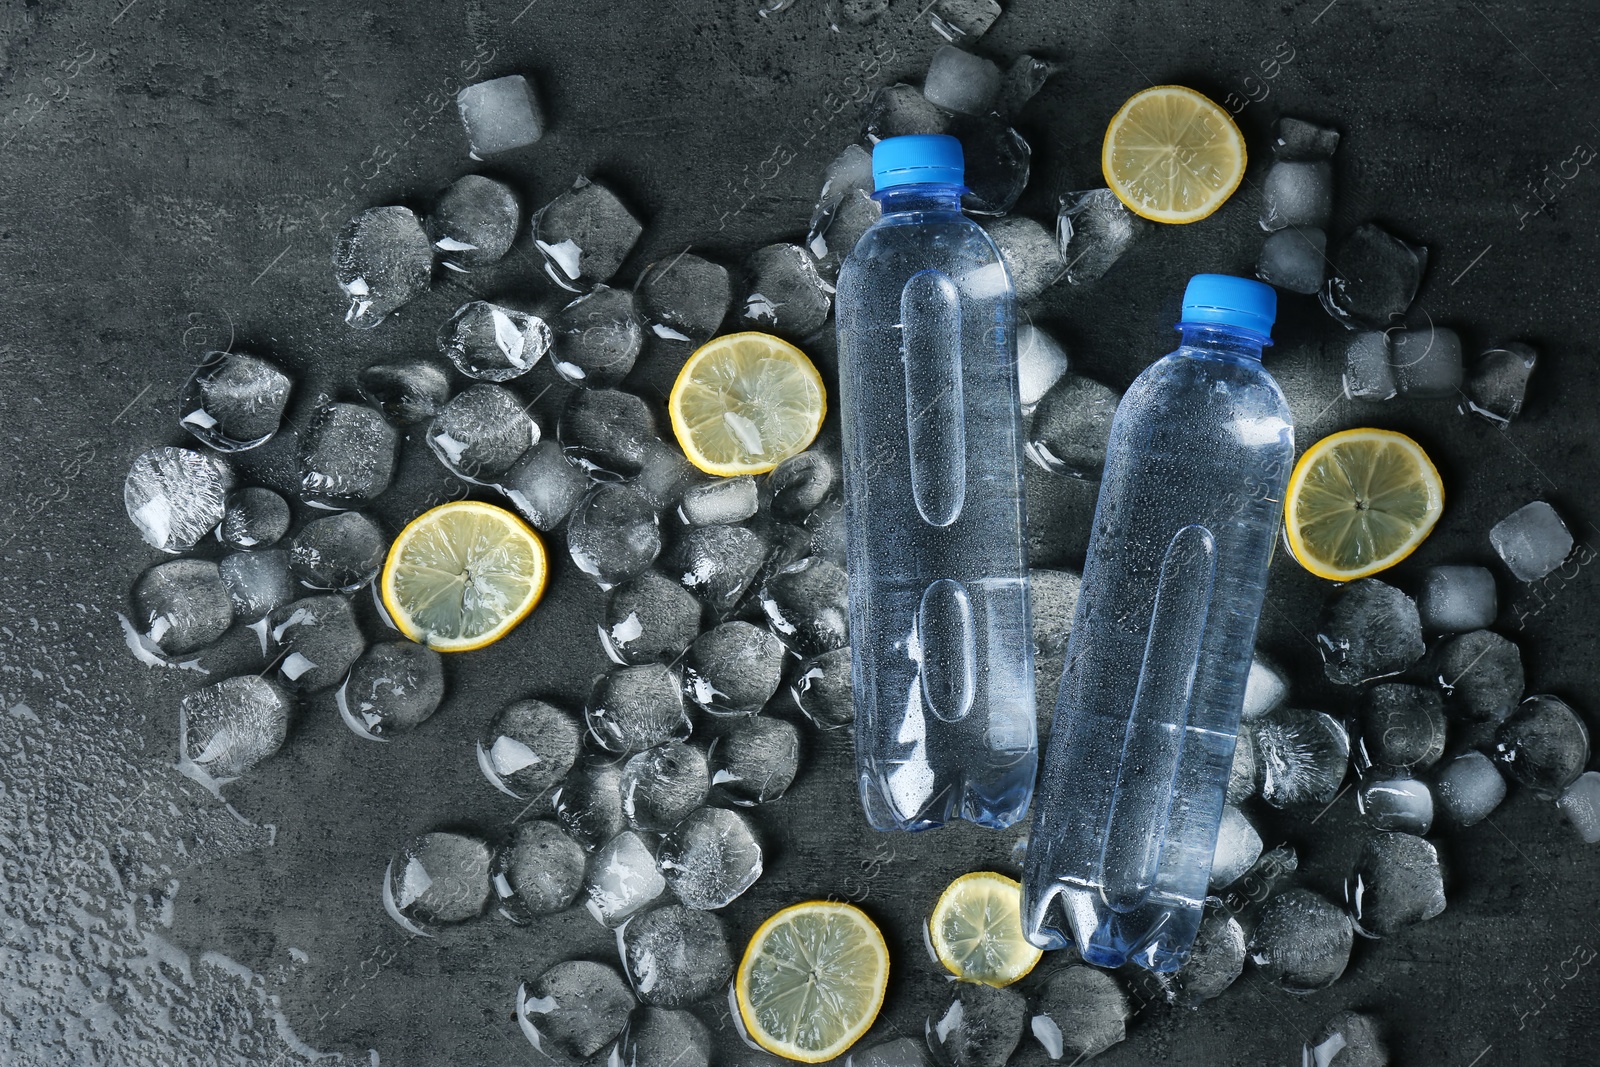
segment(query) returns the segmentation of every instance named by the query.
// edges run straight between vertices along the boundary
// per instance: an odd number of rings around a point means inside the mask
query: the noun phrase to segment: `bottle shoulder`
[[[1130,414],[1139,411],[1169,411],[1198,419],[1203,411],[1225,419],[1267,420],[1293,433],[1293,415],[1280,385],[1259,360],[1227,357],[1182,346],[1148,366],[1130,386],[1122,402]]]
[[[841,265],[838,286],[840,297],[848,301],[849,293],[868,287],[888,286],[897,289],[914,274],[931,268],[950,274],[963,289],[995,290],[999,281],[988,276],[1002,274],[1005,268],[997,247],[980,225],[961,213],[934,212],[907,212],[883,217],[864,234]]]

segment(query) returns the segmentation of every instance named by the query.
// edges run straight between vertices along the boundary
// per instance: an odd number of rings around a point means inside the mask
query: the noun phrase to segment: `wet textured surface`
[[[340,721],[332,689],[305,697],[284,746],[225,792],[235,812],[174,770],[182,695],[264,665],[245,631],[200,655],[211,674],[145,667],[128,654],[117,618],[136,574],[167,556],[139,540],[121,506],[123,476],[143,450],[194,441],[177,424],[180,392],[205,353],[229,346],[274,360],[296,381],[279,435],[235,459],[250,483],[295,490],[294,438],[319,395],[350,401],[359,368],[433,354],[437,329],[468,299],[546,298],[561,307],[524,226],[505,260],[435,285],[372,330],[350,330],[329,260],[338,229],[359,209],[398,202],[422,206],[467,171],[505,179],[532,211],[567,189],[578,174],[601,176],[647,225],[617,283],[686,248],[730,266],[771,242],[803,240],[824,168],[857,133],[851,89],[919,80],[942,39],[899,0],[874,24],[829,32],[820,1],[760,17],[754,4],[583,6],[482,2],[317,8],[46,2],[8,5],[0,35],[7,333],[3,500],[0,827],[5,836],[2,1063],[304,1064],[307,1046],[365,1064],[542,1063],[513,1020],[516,989],[566,958],[617,961],[614,936],[579,908],[519,929],[493,916],[413,939],[382,912],[378,890],[388,858],[410,835],[449,827],[496,835],[529,804],[492,789],[476,766],[474,743],[501,706],[531,695],[577,710],[607,662],[595,634],[605,598],[559,554],[545,602],[502,643],[446,662],[447,697],[436,715],[386,746],[358,738]],[[1074,369],[1120,390],[1171,342],[1178,291],[1194,270],[1253,271],[1260,248],[1259,194],[1274,118],[1294,113],[1341,129],[1330,245],[1370,218],[1431,249],[1429,272],[1414,304],[1461,334],[1467,355],[1523,337],[1541,352],[1522,410],[1504,433],[1444,400],[1342,401],[1343,335],[1313,298],[1286,296],[1269,366],[1290,396],[1301,446],[1344,426],[1378,424],[1411,433],[1438,462],[1450,496],[1435,535],[1386,579],[1417,596],[1426,566],[1478,563],[1497,575],[1501,631],[1525,650],[1529,692],[1558,694],[1594,724],[1597,573],[1577,556],[1536,584],[1516,581],[1489,544],[1488,527],[1533,500],[1550,500],[1582,546],[1594,543],[1595,257],[1600,177],[1562,164],[1584,140],[1589,7],[1571,0],[1536,8],[1316,4],[1265,8],[1126,3],[1084,8],[1014,0],[977,47],[1002,64],[1026,50],[1064,63],[1013,124],[1032,142],[1034,178],[1019,208],[1049,225],[1059,191],[1096,187],[1104,122],[1148,81],[1191,83],[1219,100],[1267,87],[1238,114],[1252,161],[1242,190],[1210,220],[1148,234],[1096,284],[1048,288],[1029,314],[1071,349]],[[1481,824],[1433,832],[1449,865],[1448,908],[1435,919],[1359,946],[1338,984],[1303,999],[1266,987],[1253,968],[1195,1012],[1137,986],[1127,1039],[1092,1062],[1200,1067],[1291,1063],[1336,1012],[1353,1007],[1380,1019],[1395,1063],[1479,1064],[1587,1064],[1600,1031],[1600,970],[1562,962],[1600,937],[1591,915],[1600,859],[1551,806],[1517,785]],[[885,929],[896,967],[882,1018],[858,1049],[909,1034],[950,1004],[950,986],[921,950],[921,917],[952,876],[976,868],[1010,871],[1017,834],[955,829],[907,839],[867,831],[851,785],[850,732],[801,726],[807,745],[800,774],[782,799],[749,812],[767,847],[765,875],[723,914],[735,952],[773,909],[827,893],[859,901]],[[1353,714],[1360,691],[1326,684],[1312,636],[1329,586],[1300,570],[1279,546],[1260,641],[1290,676],[1293,706]],[[536,82],[550,127],[538,145],[473,163],[453,98],[461,84],[520,71]],[[1365,835],[1349,792],[1315,822],[1252,805],[1267,846],[1293,841],[1305,883],[1336,901]],[[1080,567],[1094,492],[1029,470],[1036,567]],[[376,516],[387,530],[461,492],[412,427]],[[723,1063],[769,1063],[744,1049],[717,998],[700,1008]],[[569,388],[557,383],[530,410],[554,427]],[[1266,82],[1261,64],[1286,40],[1296,57]],[[1012,1063],[1037,1067],[1043,1051],[1026,1035]],[[668,1025],[635,1017],[641,1047]],[[356,610],[373,635],[382,632],[364,593]],[[549,384],[535,368],[525,401]]]

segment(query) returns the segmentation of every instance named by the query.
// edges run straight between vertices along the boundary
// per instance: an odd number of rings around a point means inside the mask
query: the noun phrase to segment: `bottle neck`
[[[1181,346],[1221,358],[1250,360],[1260,362],[1264,347],[1273,344],[1270,337],[1251,330],[1212,323],[1180,322],[1177,327],[1181,334]]]
[[[881,206],[883,214],[935,211],[960,212],[963,187],[959,185],[939,183],[918,183],[885,187],[872,194]]]

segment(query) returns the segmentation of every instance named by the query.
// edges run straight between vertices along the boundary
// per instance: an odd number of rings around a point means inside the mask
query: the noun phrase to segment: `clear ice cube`
[[[1031,147],[1024,136],[996,114],[980,115],[957,115],[950,121],[947,133],[961,141],[965,162],[963,183],[967,190],[961,205],[968,213],[986,216],[1004,215],[1013,208],[1027,186],[1031,170]]]
[[[1289,686],[1286,676],[1281,667],[1271,658],[1258,651],[1254,654],[1246,680],[1242,711],[1242,718],[1247,721],[1256,719],[1281,706],[1288,696]]]
[[[925,1037],[936,1058],[948,1067],[1003,1067],[1021,1040],[1028,1017],[1028,1002],[1017,990],[967,982],[955,982],[953,986],[953,998],[943,1011],[929,1016],[925,1024]]]
[[[541,441],[526,453],[519,462],[497,480],[496,485],[520,514],[541,532],[550,532],[562,523],[588,490],[589,482],[584,473],[568,460],[560,442],[548,439]]]
[[[1098,1055],[1125,1039],[1127,1022],[1134,1012],[1131,1000],[1115,977],[1103,970],[1083,964],[1072,964],[1058,969],[1049,976],[1039,995],[1035,1012],[1030,1021],[1030,1029],[1051,1060],[1080,1063]]]
[[[655,336],[697,344],[703,343],[714,335],[728,312],[732,299],[732,284],[727,269],[722,265],[685,251],[647,266],[635,288],[636,307],[644,323]]]
[[[631,484],[607,482],[595,486],[577,506],[569,519],[567,531],[568,551],[575,565],[604,589],[609,589],[644,572],[661,552],[661,537],[658,516],[651,502]]]
[[[1584,770],[1591,756],[1588,728],[1574,710],[1558,697],[1546,693],[1528,697],[1496,730],[1494,757],[1513,778],[1545,799],[1556,799]]]
[[[678,514],[681,521],[690,526],[718,525],[741,522],[755,514],[758,508],[758,490],[753,476],[744,476],[718,479],[689,489],[679,499]]]
[[[1044,225],[1027,216],[1011,215],[982,221],[983,227],[997,247],[1012,282],[1018,304],[1027,304],[1036,300],[1063,275],[1065,266],[1057,240]],[[1019,329],[1018,348],[1020,360],[1023,340]],[[1037,394],[1030,403],[1037,403]]]
[[[1474,414],[1500,426],[1506,425],[1520,413],[1524,402],[1528,382],[1537,364],[1537,352],[1530,345],[1520,342],[1511,342],[1503,347],[1489,350],[1482,354],[1467,372],[1464,391],[1467,399],[1461,410]]]
[[[714,741],[708,754],[712,785],[731,802],[743,806],[753,806],[775,800],[786,791],[798,771],[800,748],[798,730],[789,722],[769,716],[755,716],[738,724]]]
[[[729,621],[703,633],[691,645],[685,664],[684,675],[687,692],[698,706],[715,714],[752,714],[760,710],[775,693],[780,683],[786,657],[785,645],[770,631],[743,621]]]
[[[1262,207],[1259,221],[1262,229],[1270,232],[1291,228],[1307,228],[1322,230],[1331,219],[1333,191],[1333,171],[1331,163],[1324,161],[1289,162],[1280,160],[1271,164],[1262,182]]]
[[[819,261],[833,257],[839,260],[850,251],[845,241],[830,239],[829,232],[841,209],[851,197],[869,197],[875,189],[870,152],[859,145],[853,144],[843,149],[826,167],[822,187],[808,227],[806,246]]]
[[[480,768],[491,783],[502,791],[519,798],[534,797],[553,786],[571,771],[578,757],[581,744],[581,728],[573,715],[544,701],[530,698],[511,702],[500,709],[487,725],[477,741],[477,757]]]
[[[510,840],[496,854],[492,868],[492,881],[503,913],[518,921],[537,916],[552,914],[572,905],[583,885],[587,857],[582,848],[553,823],[545,820],[532,820],[518,825]]]
[[[741,895],[760,878],[763,871],[762,850],[748,822],[735,812],[719,807],[702,807],[688,815],[664,838],[658,862],[674,894],[688,907],[703,910],[715,910],[726,906]]]
[[[1294,117],[1282,117],[1275,122],[1272,149],[1276,159],[1289,162],[1300,162],[1331,159],[1341,138],[1337,130],[1326,128]]]
[[[463,480],[489,485],[507,473],[541,439],[540,427],[516,395],[502,386],[480,382],[451,399],[430,423],[426,435],[428,445],[443,465]]]
[[[537,1036],[535,1047],[549,1056],[552,1052],[582,1061],[602,1051],[624,1032],[636,1000],[622,976],[611,966],[588,960],[571,960],[554,964],[524,990],[519,990],[518,1017],[525,1031]]]
[[[290,378],[275,364],[262,358],[235,352],[209,352],[187,384],[178,423],[201,442],[223,452],[243,451],[262,445],[278,431],[292,385]]]
[[[1316,641],[1323,655],[1325,676],[1338,684],[1356,685],[1404,671],[1422,657],[1425,650],[1416,602],[1397,588],[1373,578],[1362,578],[1343,587],[1326,608]]]
[[[1505,780],[1490,759],[1481,752],[1469,751],[1443,764],[1436,777],[1434,791],[1439,808],[1456,826],[1467,827],[1481,821],[1503,801],[1507,792]]]
[[[645,913],[630,922],[619,937],[624,966],[638,998],[645,1004],[669,1008],[685,1008],[717,993],[732,978],[734,962],[727,936],[720,919],[705,911],[671,903]]]
[[[432,246],[420,220],[410,209],[399,206],[385,206],[365,210],[349,220],[339,233],[333,255],[336,281],[350,301],[344,320],[354,328],[371,329],[405,304],[428,291],[432,273]]]
[[[802,521],[833,495],[839,480],[838,464],[826,453],[815,448],[790,457],[782,462],[766,477],[763,488],[771,514],[778,519],[790,522]]]
[[[549,351],[552,343],[552,329],[542,318],[478,299],[464,304],[438,331],[439,350],[467,377],[490,382],[504,382],[526,373]]]
[[[443,699],[445,687],[441,654],[428,647],[408,640],[374,644],[358,659],[336,694],[336,702],[347,725],[362,736],[385,739],[391,734],[415,728],[434,714]]]
[[[1031,323],[1026,323],[1017,329],[1017,345],[1019,397],[1023,415],[1031,414],[1043,397],[1069,370],[1069,359],[1065,347],[1049,334]]]
[[[1435,917],[1444,911],[1446,905],[1441,868],[1435,847],[1423,838],[1409,833],[1377,832],[1366,839],[1354,870],[1346,884],[1347,901],[1357,930],[1365,936],[1377,938],[1392,934],[1409,925]]]
[[[602,646],[611,660],[619,665],[640,664],[656,660],[674,661],[684,652],[699,633],[702,612],[701,603],[679,583],[657,571],[649,570],[615,588],[608,599],[605,616],[598,628]]]
[[[1243,930],[1236,918],[1219,908],[1209,907],[1205,912],[1188,958],[1176,973],[1159,976],[1168,1003],[1192,1008],[1221,994],[1241,975],[1247,955],[1246,940]]]
[[[481,158],[528,146],[539,141],[545,132],[546,124],[542,107],[532,84],[523,75],[510,75],[465,86],[457,94],[458,110],[469,141],[471,156]]]
[[[546,274],[560,287],[573,291],[580,291],[610,280],[621,266],[643,231],[643,227],[609,188],[579,176],[572,188],[549,203],[534,216],[532,227],[535,244],[544,259]]]
[[[588,388],[575,391],[564,409],[558,424],[557,435],[572,460],[588,471],[610,478],[626,478],[640,473],[658,436],[657,420],[649,407],[640,397],[616,389]]]
[[[135,583],[132,593],[136,619],[148,641],[168,655],[180,655],[198,650],[220,638],[233,623],[234,604],[216,563],[206,560],[187,558],[165,561],[147,569]]]
[[[184,765],[213,780],[224,782],[235,778],[278,751],[286,739],[295,701],[282,687],[259,676],[239,676],[188,693],[179,704],[179,755]]]
[[[1390,331],[1391,363],[1399,392],[1403,396],[1415,399],[1448,399],[1458,396],[1463,383],[1462,348],[1459,336],[1454,330],[1430,325],[1421,328]]]
[[[836,280],[843,262],[866,232],[882,217],[881,205],[871,195],[871,184],[865,189],[848,189],[840,196],[839,201],[827,215],[825,229],[811,232],[805,246],[815,260],[819,272],[830,284]],[[816,210],[820,211],[824,208],[820,202]]]
[[[681,741],[669,741],[632,756],[624,765],[620,784],[623,814],[635,830],[660,832],[671,829],[704,802],[710,791],[710,775],[705,755],[698,749]]]
[[[394,473],[399,439],[397,431],[375,410],[364,405],[335,402],[318,407],[298,437],[299,486],[303,499],[315,505],[335,509],[360,507],[373,501],[389,487]]]
[[[554,368],[567,380],[583,385],[604,386],[617,384],[631,371],[643,345],[643,328],[635,311],[633,294],[628,290],[598,284],[592,291],[577,298],[562,308],[553,321],[555,343]]]
[[[737,314],[746,328],[774,333],[797,340],[818,331],[826,322],[832,306],[833,287],[819,272],[816,262],[806,250],[795,244],[780,243],[766,246],[752,254],[746,264],[742,301]]]
[[[1346,913],[1324,897],[1306,889],[1290,889],[1272,898],[1264,908],[1249,942],[1250,956],[1266,978],[1292,993],[1304,994],[1328,987],[1342,975],[1348,963],[1353,945],[1353,927]]]
[[[1259,859],[1263,849],[1263,843],[1259,833],[1239,809],[1230,804],[1224,806],[1213,854],[1209,884],[1213,890],[1229,886],[1243,876]]]
[[[1263,244],[1256,268],[1256,276],[1261,280],[1289,292],[1310,295],[1315,294],[1323,284],[1326,270],[1326,235],[1322,229],[1307,226],[1279,230],[1268,235]]]
[[[1559,808],[1585,843],[1591,844],[1600,843],[1600,772],[1586,771],[1570,784],[1563,792],[1558,801]]]
[[[291,512],[287,501],[279,494],[269,489],[252,486],[235,491],[228,496],[224,516],[216,531],[218,539],[231,546],[243,549],[267,547],[279,541],[288,530],[291,520]]]
[[[1356,229],[1338,248],[1328,282],[1319,297],[1328,313],[1348,328],[1385,329],[1403,317],[1414,299],[1427,266],[1428,252],[1425,247],[1408,243],[1373,223],[1366,223]]]
[[[601,749],[615,753],[638,752],[669,740],[688,736],[691,726],[684,707],[681,685],[677,675],[664,664],[653,663],[613,669],[596,681],[585,710],[585,720],[589,735]]]
[[[736,607],[760,571],[766,559],[767,547],[759,536],[746,527],[737,525],[717,525],[689,529],[680,535],[663,560],[664,569],[705,602],[716,615],[725,615]]]
[[[619,926],[666,891],[666,883],[657,866],[656,858],[640,835],[629,829],[619,833],[590,856],[586,872],[583,893],[586,908],[595,920],[609,927]]]
[[[310,692],[329,688],[341,680],[366,648],[366,643],[347,598],[334,594],[321,594],[296,600],[275,609],[268,617],[266,631],[275,654],[273,661],[282,677],[294,687]]]
[[[416,931],[419,926],[460,923],[480,916],[487,906],[490,895],[491,848],[485,841],[468,835],[448,832],[431,832],[412,838],[394,856],[385,875],[384,894],[386,908],[401,925]]]
[[[1515,644],[1500,635],[1488,630],[1476,630],[1450,637],[1435,651],[1435,678],[1440,688],[1450,700],[1447,706],[1452,712],[1469,721],[1476,722],[1500,721],[1508,715],[1524,694],[1525,679],[1520,650]]]
[[[1260,784],[1260,769],[1254,733],[1250,723],[1243,722],[1237,734],[1228,782],[1225,791],[1225,799],[1228,804],[1239,804],[1257,794]]]
[[[1416,778],[1378,776],[1364,779],[1356,791],[1357,809],[1374,828],[1383,831],[1425,834],[1433,827],[1434,805],[1432,794],[1427,785]]]
[[[1073,285],[1098,281],[1143,235],[1152,230],[1152,224],[1129,211],[1109,188],[1100,188],[1066,193],[1061,197],[1057,221],[1057,239],[1066,280]]]
[[[932,29],[951,43],[969,46],[985,33],[1001,15],[1002,9],[998,0],[934,0],[921,9],[921,16],[926,17]]]
[[[358,389],[363,397],[382,411],[385,417],[401,426],[430,420],[439,412],[450,397],[449,379],[443,369],[433,363],[418,360],[375,364],[363,369],[357,377]]]
[[[616,762],[600,761],[581,764],[572,770],[552,796],[552,803],[558,824],[585,850],[593,851],[614,838],[626,828],[626,819],[622,810],[620,785],[621,769]]]
[[[1387,1048],[1383,1042],[1377,1021],[1370,1016],[1351,1011],[1337,1013],[1324,1027],[1314,1045],[1308,1044],[1302,1048],[1302,1067],[1387,1067],[1390,1061]]]
[[[1575,541],[1566,525],[1552,506],[1545,501],[1534,501],[1520,508],[1491,528],[1488,537],[1496,552],[1515,577],[1524,582],[1532,582],[1547,575],[1563,563],[1572,550]]]
[[[1347,732],[1339,722],[1326,713],[1290,708],[1281,708],[1267,714],[1254,723],[1257,759],[1262,769],[1262,797],[1271,806],[1281,808],[1297,805],[1326,805],[1334,800],[1348,768],[1350,750]]]
[[[844,647],[849,643],[847,577],[842,568],[827,560],[811,556],[770,576],[760,591],[761,605],[772,628],[801,655],[815,655]]]
[[[813,724],[827,731],[850,725],[854,720],[851,648],[845,647],[802,660],[793,675],[789,691],[796,705]]]
[[[928,134],[941,134],[947,131],[951,115],[927,101],[919,88],[904,83],[878,87],[865,102],[863,113],[862,138],[872,145],[888,137]]]
[[[1393,771],[1418,770],[1430,767],[1442,756],[1446,740],[1446,724],[1441,696],[1435,690],[1403,683],[1382,683],[1369,688],[1364,695],[1361,714],[1361,732],[1358,744],[1358,766]]]
[[[294,599],[299,592],[289,570],[288,550],[272,549],[230,554],[217,563],[219,575],[233,602],[235,614],[241,619],[252,621],[262,618],[276,608]]]
[[[1382,401],[1397,396],[1398,389],[1391,360],[1390,341],[1387,331],[1357,331],[1350,336],[1344,350],[1343,392],[1346,397],[1353,400]]]
[[[1023,54],[1016,57],[1007,67],[1002,77],[999,104],[999,110],[1003,115],[1016,116],[1024,107],[1042,88],[1055,71],[1055,65],[1047,60],[1028,54]]]
[[[345,511],[313,519],[304,524],[289,544],[291,570],[303,586],[318,590],[354,591],[371,582],[383,564],[388,550],[389,540],[374,521],[363,512]]]
[[[503,258],[514,242],[521,218],[520,204],[513,190],[503,183],[481,175],[469,174],[457,180],[442,194],[424,223],[442,265],[458,273],[491,265]]]
[[[1493,573],[1485,567],[1466,565],[1442,565],[1429,568],[1424,572],[1421,592],[1418,598],[1419,613],[1425,630],[1436,633],[1462,632],[1485,628],[1493,624],[1498,614],[1497,591]]]
[[[642,465],[634,485],[659,509],[670,512],[680,503],[684,493],[698,485],[707,483],[709,477],[690,464],[680,449],[656,438],[644,441]]]
[[[189,550],[224,519],[228,495],[235,482],[235,475],[225,459],[184,448],[160,447],[143,452],[133,462],[124,483],[124,501],[127,514],[146,542],[165,552],[174,554]]]
[[[1001,85],[1001,71],[993,61],[951,45],[943,45],[933,54],[923,85],[923,95],[930,102],[948,111],[977,115],[986,114],[994,108],[999,96]]]
[[[1102,472],[1114,414],[1121,395],[1104,384],[1069,370],[1044,394],[1033,414],[1025,450],[1027,457],[1046,471],[1097,482]]]

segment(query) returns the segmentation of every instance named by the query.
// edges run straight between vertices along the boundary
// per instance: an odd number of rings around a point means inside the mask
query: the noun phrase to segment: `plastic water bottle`
[[[839,350],[858,781],[868,823],[879,829],[925,830],[958,818],[1000,828],[1020,819],[1029,804],[1038,759],[1021,476],[1021,443],[1012,284],[995,246],[983,230],[960,212],[964,162],[959,141],[947,136],[907,136],[881,140],[872,152],[876,195],[884,213],[844,262],[837,283],[836,314]]]
[[[1293,454],[1293,422],[1284,396],[1260,362],[1277,310],[1274,290],[1253,280],[1205,274],[1192,277],[1184,295],[1180,347],[1143,371],[1117,407],[1030,838],[1024,880],[1024,927],[1030,941],[1043,948],[1063,947],[1071,932],[1085,961],[1111,968],[1132,960],[1152,971],[1174,971],[1185,960],[1200,922],[1260,612]]]

